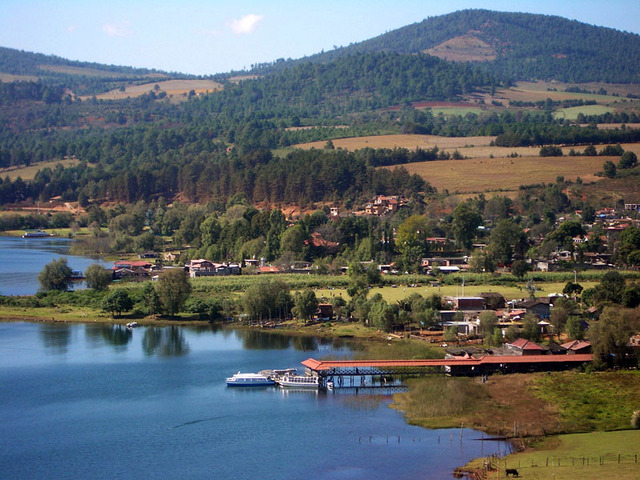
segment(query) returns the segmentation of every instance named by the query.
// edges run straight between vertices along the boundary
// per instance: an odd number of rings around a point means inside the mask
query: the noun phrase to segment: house
[[[453,297],[449,299],[453,304],[457,310],[466,310],[477,311],[484,310],[485,306],[485,299],[482,297]]]
[[[318,303],[318,309],[316,314],[319,319],[327,321],[333,320],[334,316],[333,305],[329,303]]]
[[[519,338],[511,343],[505,344],[506,348],[510,350],[513,354],[518,355],[541,355],[545,353],[542,347],[530,341],[523,338]]]
[[[114,263],[112,270],[113,279],[134,278],[148,277],[150,274],[153,266],[151,263],[144,261],[139,261],[119,260]]]
[[[190,278],[195,278],[201,276],[216,276],[241,275],[241,269],[239,265],[235,264],[219,263],[215,263],[205,259],[200,259],[196,260],[193,260],[185,266],[189,272]]]
[[[479,298],[480,297],[484,298],[485,308],[489,310],[495,310],[502,309],[506,307],[506,301],[505,297],[501,294],[497,292],[485,292],[479,294]]]
[[[535,299],[523,301],[517,304],[517,308],[525,309],[527,314],[533,314],[542,319],[546,319],[550,318],[551,307],[549,298],[544,298],[542,299]]]
[[[272,274],[281,273],[281,271],[278,267],[272,266],[258,266],[256,270],[257,275],[258,274]]]
[[[591,346],[590,342],[586,341],[575,340],[561,345],[566,349],[568,354],[586,354],[591,353]]]
[[[449,321],[447,322],[443,322],[442,325],[445,330],[453,326],[457,329],[457,333],[461,335],[471,336],[478,334],[478,325],[476,322],[466,321]]]

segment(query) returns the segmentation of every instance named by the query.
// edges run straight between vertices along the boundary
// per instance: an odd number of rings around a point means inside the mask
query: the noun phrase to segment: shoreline
[[[406,402],[400,400],[402,396],[409,395],[410,390],[406,393],[393,395],[393,401],[387,406],[402,412],[406,423],[428,429],[435,430],[461,427],[460,419],[464,418],[463,426],[478,431],[495,439],[503,440],[511,445],[511,452],[499,458],[499,463],[509,462],[513,456],[525,453],[538,454],[544,451],[553,456],[553,439],[560,438],[578,433],[587,434],[599,433],[595,430],[590,430],[579,432],[568,430],[562,427],[545,431],[544,425],[539,434],[531,433],[518,436],[504,435],[508,430],[497,428],[483,420],[491,417],[492,412],[485,412],[485,418],[479,421],[471,421],[472,416],[440,416],[427,419],[412,418]],[[68,318],[47,318],[43,315],[38,316],[13,314],[8,315],[4,312],[0,312],[0,322],[4,323],[27,322],[31,323],[106,324],[123,326],[134,320],[142,327],[164,327],[168,326],[199,327],[214,325],[229,329],[251,330],[257,327],[232,323],[211,322],[204,320],[195,320],[156,318],[147,317],[133,319],[129,317],[117,318],[95,315],[80,317],[73,315]],[[341,338],[336,332],[311,330],[314,326],[291,325],[285,323],[282,328],[257,328],[266,332],[293,336],[298,335],[308,335]],[[497,471],[484,469],[486,457],[478,457],[453,469],[452,474],[474,478],[471,476],[484,471],[493,477]],[[527,374],[515,374],[502,378],[496,377],[491,380],[512,383],[524,378]],[[380,335],[358,336],[353,335],[354,340],[369,341],[383,340]],[[545,414],[538,412],[536,416],[542,418]],[[524,402],[524,406],[528,408],[530,402]]]

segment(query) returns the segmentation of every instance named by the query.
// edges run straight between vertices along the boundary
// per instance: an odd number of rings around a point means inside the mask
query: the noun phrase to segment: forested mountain
[[[376,166],[442,159],[443,152],[366,151],[353,154],[329,150],[274,155],[270,150],[309,141],[384,133],[414,133],[453,136],[495,135],[497,144],[507,146],[637,141],[639,130],[605,130],[577,125],[598,119],[570,122],[552,115],[559,101],[548,100],[530,110],[512,105],[486,108],[485,99],[515,79],[537,76],[557,79],[635,81],[640,70],[640,37],[550,16],[468,10],[430,19],[361,43],[294,62],[282,61],[257,67],[258,78],[238,82],[226,81],[222,91],[203,95],[185,93],[179,102],[168,97],[155,82],[171,75],[162,72],[68,61],[57,57],[0,48],[0,146],[0,169],[68,157],[80,161],[74,166],[40,172],[32,182],[5,178],[0,181],[0,204],[41,200],[60,195],[64,200],[133,202],[161,196],[195,202],[220,201],[239,192],[252,202],[308,204],[340,198],[352,202],[376,193],[405,192],[407,196],[431,190],[428,184],[404,171],[375,170]],[[476,113],[445,115],[414,107],[413,102],[467,100],[471,97]],[[100,92],[137,83],[150,87],[137,97],[103,100],[93,96]],[[630,108],[609,115],[608,122],[638,122],[638,113]],[[474,62],[453,62],[439,57],[464,58]]]
[[[480,63],[484,70],[502,79],[524,80],[539,79],[572,82],[602,81],[616,83],[640,83],[640,35],[590,25],[560,17],[535,14],[498,12],[485,10],[464,10],[445,15],[430,18],[365,41],[300,59],[296,61],[326,63],[345,56],[351,56],[357,53],[392,52],[403,54],[429,53],[443,58]],[[289,62],[279,61],[258,66],[258,72],[284,68]]]
[[[49,85],[68,88],[78,95],[94,94],[104,92],[128,83],[144,83],[172,78],[185,78],[189,75],[174,74],[147,69],[68,60],[54,55],[47,55],[0,47],[0,74],[8,74],[18,76],[18,80],[36,81]]]

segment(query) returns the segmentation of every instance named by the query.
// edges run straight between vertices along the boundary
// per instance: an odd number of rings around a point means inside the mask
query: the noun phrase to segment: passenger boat
[[[278,379],[278,383],[281,387],[292,388],[317,389],[319,388],[319,377],[315,376],[291,375],[286,374]]]
[[[257,387],[264,386],[271,386],[276,384],[275,380],[271,378],[258,373],[242,373],[238,372],[238,373],[226,379],[227,386]]]
[[[22,238],[44,238],[51,237],[52,235],[44,231],[40,230],[33,230],[31,231],[26,231],[22,236]]]

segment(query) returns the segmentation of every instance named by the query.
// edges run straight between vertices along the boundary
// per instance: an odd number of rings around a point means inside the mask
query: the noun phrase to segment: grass
[[[418,293],[423,296],[428,296],[436,293],[442,296],[462,296],[462,290],[461,285],[443,285],[439,287],[424,286],[412,288],[400,285],[402,286],[394,288],[390,286],[376,287],[370,290],[369,297],[379,292],[388,303],[393,303],[403,299],[414,293]],[[521,282],[520,286],[473,285],[466,285],[464,291],[464,296],[475,296],[484,292],[499,292],[508,300],[516,298],[522,298],[527,297],[528,293],[524,289],[525,282]],[[538,291],[538,295],[545,296],[550,293],[561,292],[566,284],[566,282],[552,282],[541,284],[537,284]],[[342,296],[345,300],[349,298],[345,289],[325,289],[316,289],[316,294],[319,298],[324,297],[328,299],[332,297]],[[578,281],[585,289],[593,287],[599,282],[591,281]]]
[[[124,99],[130,97],[136,97],[148,93],[149,91],[164,92],[169,96],[182,96],[192,90],[197,94],[209,92],[218,91],[222,89],[222,85],[217,82],[210,80],[166,80],[136,85],[127,86],[124,91],[114,90],[96,96],[96,98],[110,100]],[[160,90],[155,90],[156,84]]]
[[[640,429],[614,432],[600,432],[585,434],[573,434],[547,438],[540,443],[536,449],[510,455],[499,461],[500,472],[492,471],[488,478],[493,479],[504,478],[505,468],[516,468],[521,479],[532,480],[552,479],[559,480],[573,480],[577,478],[584,480],[596,480],[609,479],[628,480],[640,478],[640,464],[636,463],[640,453]]]
[[[578,374],[571,372],[561,372],[535,378],[534,386],[537,396],[558,406],[563,428],[570,431],[611,430],[629,428],[631,416],[634,410],[640,410],[640,371],[621,371],[586,374]]]
[[[77,165],[80,161],[76,159],[63,159],[61,160],[57,160],[46,162],[38,163],[28,166],[19,167],[19,168],[12,167],[0,169],[0,174],[3,178],[7,176],[13,181],[19,176],[25,181],[29,181],[34,179],[37,172],[45,168],[54,168],[59,164],[66,168]]]
[[[606,106],[598,105],[583,105],[585,106],[580,106],[561,109],[557,110],[554,114],[554,118],[563,118],[569,120],[576,120],[579,114],[581,113],[585,115],[599,115],[607,113],[612,111],[612,109]]]
[[[564,176],[566,180],[575,181],[579,176],[585,183],[600,179],[594,174],[602,170],[602,164],[608,158],[602,157],[564,157],[560,160],[554,157],[521,157],[519,158],[488,158],[468,160],[451,160],[415,163],[403,165],[408,171],[419,175],[440,191],[446,189],[451,192],[487,192],[499,190],[517,190],[522,183],[523,178],[527,179],[526,184],[553,183],[558,176]],[[473,175],[468,175],[469,171],[473,171]]]
[[[430,149],[436,146],[441,149],[454,149],[464,147],[465,145],[488,146],[495,137],[486,136],[474,137],[445,137],[433,135],[399,134],[391,135],[368,136],[338,139],[331,140],[335,147],[351,151],[366,148],[399,148],[414,149],[419,148],[426,149]],[[327,141],[319,141],[296,145],[295,148],[308,149],[314,148],[318,149],[322,149]]]

